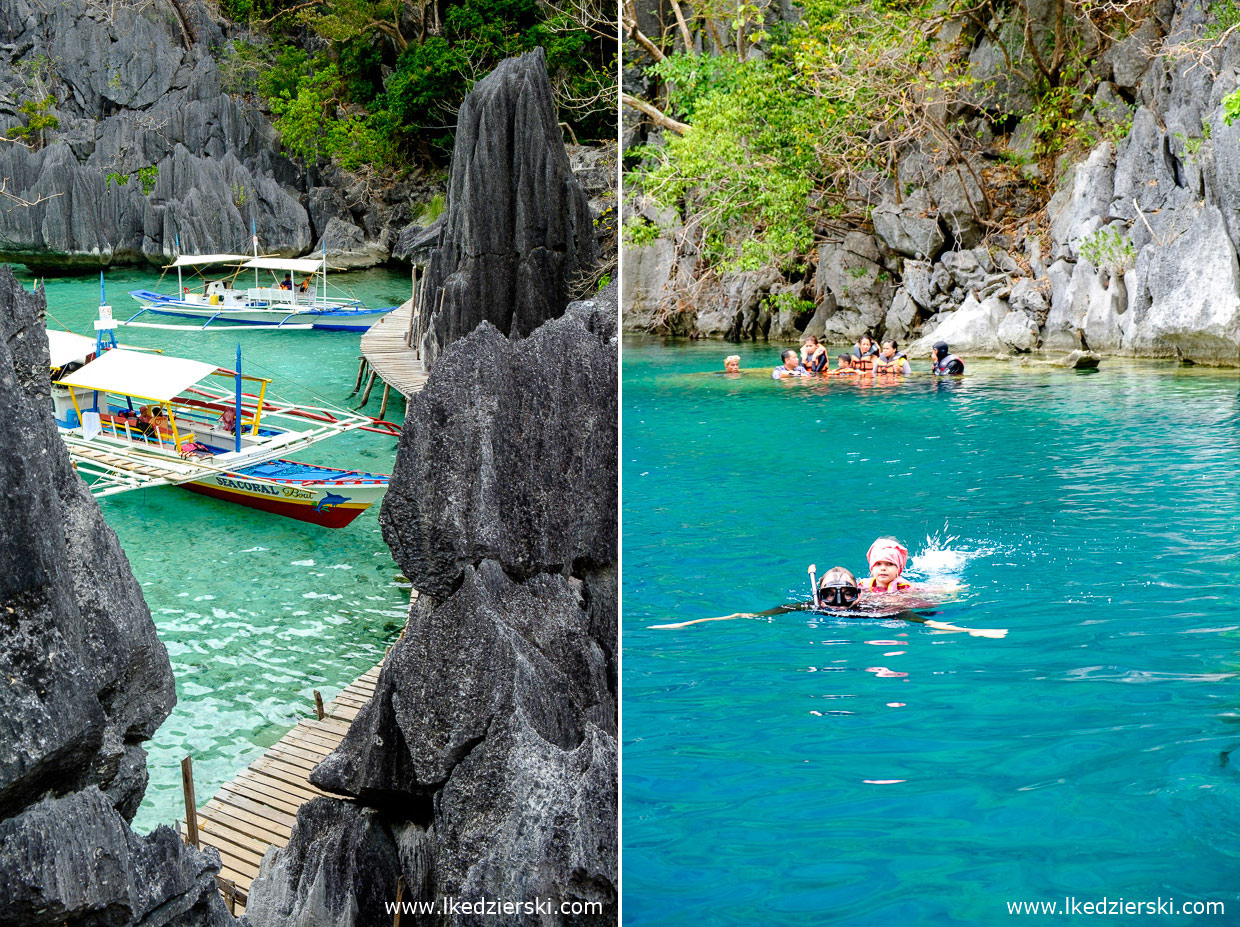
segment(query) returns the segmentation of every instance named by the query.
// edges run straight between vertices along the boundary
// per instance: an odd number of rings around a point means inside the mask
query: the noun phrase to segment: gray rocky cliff
[[[432,363],[446,345],[487,321],[505,335],[525,336],[547,320],[561,314],[574,289],[592,270],[595,258],[594,231],[586,193],[573,173],[561,136],[542,49],[505,61],[471,90],[459,112],[449,183],[447,215],[427,271],[426,302],[418,309],[423,357]]]
[[[1107,47],[1078,88],[1093,102],[1081,122],[1108,136],[1076,163],[1060,163],[1051,178],[1034,159],[1032,115],[990,146],[1014,162],[1030,183],[1048,181],[1053,191],[1042,224],[1029,188],[1018,184],[992,191],[988,209],[978,183],[985,161],[948,168],[914,143],[898,165],[905,196],[887,188],[872,214],[873,226],[821,244],[804,278],[790,280],[766,270],[699,278],[685,225],[642,202],[626,203],[626,221],[654,221],[665,232],[652,244],[625,253],[626,329],[746,339],[788,340],[810,333],[839,343],[865,334],[899,339],[914,357],[925,357],[934,341],[946,340],[957,354],[981,355],[1092,350],[1121,355],[1177,358],[1198,363],[1240,365],[1240,123],[1225,124],[1222,99],[1240,85],[1240,33],[1231,32],[1214,43],[1200,40],[1219,8],[1180,0],[1160,0],[1126,38]],[[976,33],[968,59],[983,87],[1013,100],[1028,92],[995,69],[1002,56],[986,36]],[[814,303],[814,311],[794,316],[770,309],[781,292]],[[1159,52],[1188,46],[1208,49],[1203,58]],[[969,128],[981,137],[998,131],[977,116]],[[1054,5],[1032,4],[1035,25]],[[1003,224],[1009,231],[987,235],[987,229]]]
[[[119,263],[163,263],[179,249],[181,253],[248,253],[254,227],[263,253],[293,255],[325,247],[334,267],[369,266],[387,260],[398,230],[408,222],[411,202],[430,198],[437,184],[417,175],[381,190],[329,164],[305,172],[282,155],[278,132],[255,106],[226,92],[220,65],[237,30],[199,0],[153,0],[149,2],[73,3],[63,0],[3,0],[0,4],[0,136],[0,175],[6,200],[0,212],[0,259],[52,271],[99,268]],[[21,108],[49,98],[57,126],[21,139],[31,119]]]
[[[462,910],[413,920],[416,924],[607,924],[617,920],[618,365],[616,284],[589,299],[565,304],[568,284],[592,252],[585,197],[571,174],[555,124],[540,53],[503,63],[467,100],[456,142],[449,212],[432,262],[428,303],[438,308],[437,280],[447,289],[444,312],[426,329],[434,362],[427,385],[411,398],[380,523],[393,555],[417,591],[403,636],[389,652],[370,703],[359,712],[341,746],[314,770],[312,783],[343,798],[323,798],[302,808],[288,847],[267,854],[249,895],[247,915],[255,925],[368,925],[390,921],[384,902],[487,899],[515,906],[489,914]]]
[[[52,420],[43,295],[26,293],[8,269],[0,269],[0,397],[10,426],[0,440],[0,466],[10,484],[0,505],[0,673],[8,684],[0,686],[0,905],[0,926],[232,924],[215,885],[218,857],[189,848],[167,827],[141,838],[128,827],[147,785],[143,744],[171,711],[176,700],[170,664],[126,558],[93,498],[74,470]]]
[[[0,175],[5,178],[5,192],[30,205],[0,210],[0,259],[49,268],[94,267],[144,260],[160,263],[174,252],[177,239],[183,253],[248,250],[253,219],[261,245],[267,252],[302,253],[312,245],[311,227],[295,186],[298,171],[280,154],[276,130],[256,109],[223,93],[213,50],[223,46],[221,27],[201,3],[87,4],[6,0],[0,6],[0,128],[9,137],[27,121],[19,112],[21,105],[51,97],[58,126],[36,138],[0,143]]]

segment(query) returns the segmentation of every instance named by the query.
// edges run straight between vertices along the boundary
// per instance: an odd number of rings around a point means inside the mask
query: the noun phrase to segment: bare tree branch
[[[651,104],[628,93],[621,93],[621,99],[624,104],[642,113],[655,124],[681,135],[685,135],[692,127],[688,124],[676,120],[666,115]]]

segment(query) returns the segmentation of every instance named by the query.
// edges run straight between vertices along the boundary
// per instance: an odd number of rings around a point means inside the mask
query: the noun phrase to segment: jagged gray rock
[[[928,192],[923,188],[918,188],[902,203],[886,202],[875,208],[872,215],[875,233],[889,248],[901,254],[920,260],[934,260],[944,245],[945,238],[936,215],[931,215],[933,209]]]
[[[828,292],[839,306],[839,312],[826,321],[827,334],[853,339],[863,333],[876,331],[880,326],[893,294],[888,275],[879,263],[880,253],[872,236],[852,231],[839,243],[828,242],[819,246],[815,288],[820,301]]]
[[[448,194],[448,216],[439,245],[428,267],[427,293],[434,294],[419,310],[422,356],[432,364],[446,346],[487,321],[505,335],[526,336],[546,320],[561,316],[575,286],[595,263],[594,235],[586,193],[573,175],[561,138],[542,49],[506,60],[473,87],[459,111]]]
[[[171,711],[176,699],[169,661],[123,552],[95,502],[73,468],[52,419],[43,295],[26,293],[7,268],[0,268],[0,395],[10,427],[0,439],[0,463],[10,483],[0,509],[0,671],[7,684],[0,686],[0,898],[0,925],[231,924],[213,880],[219,862],[186,847],[165,828],[141,839],[127,828],[147,786],[143,744]]]
[[[595,449],[608,443],[616,429],[615,317],[609,314],[615,297],[583,303],[563,318],[543,325],[525,344],[511,342],[486,322],[467,339],[468,345],[442,373],[432,368],[432,384],[411,403],[380,522],[393,555],[416,588],[442,598],[450,594],[467,566],[489,558],[500,562],[514,577],[561,571],[580,561],[607,563],[616,556],[616,509],[596,488],[616,482],[615,460]]]
[[[52,94],[59,127],[46,133],[46,146],[37,151],[15,143],[0,149],[0,174],[7,178],[7,191],[32,205],[0,211],[0,259],[51,269],[147,260],[158,263],[173,253],[178,237],[182,251],[231,252],[248,246],[253,219],[266,252],[301,253],[311,245],[309,222],[294,185],[298,173],[279,152],[276,131],[258,111],[225,95],[207,42],[220,40],[219,29],[201,3],[184,3],[201,41],[189,43],[170,8],[115,3],[110,9],[58,0],[35,10],[22,1],[0,7],[0,29],[7,41],[0,49],[0,85],[13,105]],[[44,60],[51,77],[32,78]],[[11,112],[3,118],[7,128],[20,121]]]
[[[1240,364],[1240,268],[1219,208],[1211,205],[1204,207],[1188,231],[1162,249],[1143,249],[1136,268],[1137,305],[1124,338],[1125,349],[1146,355],[1179,356],[1198,362]]]
[[[5,897],[5,909],[0,912],[0,925],[19,927],[82,927],[105,924],[132,927],[221,927],[237,923],[227,914],[214,877],[221,862],[213,849],[202,852],[186,845],[170,828],[161,826],[145,838],[135,834],[97,787],[56,798],[46,798],[12,818],[0,822],[0,896]]]
[[[993,354],[1006,349],[999,336],[999,329],[1002,321],[1009,311],[1007,303],[1002,299],[992,296],[980,301],[970,294],[955,311],[948,313],[935,324],[927,327],[924,334],[908,347],[908,356],[927,356],[932,345],[939,341],[947,342],[954,353],[963,355]]]
[[[402,868],[401,838],[378,811],[338,799],[316,798],[300,806],[290,840],[282,852],[268,850],[261,863],[259,875],[251,885],[246,916],[255,927],[329,927],[366,927],[393,922],[393,914],[384,906],[396,901]],[[413,891],[401,895],[402,901],[432,901],[432,897],[421,890],[423,882],[410,882]],[[422,828],[406,826],[401,831],[411,831],[426,839]],[[411,923],[425,923],[431,919],[410,918]]]
[[[602,913],[562,923],[607,923],[616,917],[616,644],[618,632],[616,502],[617,305],[614,285],[514,342],[487,324],[447,347],[411,405],[381,523],[398,562],[419,592],[404,633],[384,664],[373,699],[359,713],[341,745],[310,776],[318,787],[356,799],[356,804],[326,799],[302,809],[290,846],[265,858],[247,913],[256,926],[371,923],[363,915],[394,896],[396,879],[403,875],[409,900],[450,895],[465,898],[599,902]],[[528,911],[499,921],[453,916],[448,923],[546,923]],[[345,856],[369,862],[335,872],[331,865]],[[367,867],[376,870],[374,886],[359,882]]]

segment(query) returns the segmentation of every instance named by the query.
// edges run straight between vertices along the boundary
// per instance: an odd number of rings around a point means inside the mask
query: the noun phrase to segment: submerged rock
[[[214,883],[219,860],[187,847],[167,827],[141,838],[127,827],[145,792],[147,778],[143,745],[170,712],[176,700],[170,663],[122,550],[95,502],[73,468],[52,419],[43,295],[26,293],[7,268],[0,268],[0,396],[9,426],[0,438],[0,465],[9,482],[0,506],[0,677],[0,811],[0,925],[232,924]]]
[[[594,266],[594,233],[586,193],[574,176],[560,134],[544,53],[540,49],[505,61],[474,87],[460,108],[449,184],[447,217],[441,239],[428,267],[426,304],[419,308],[422,356],[432,364],[448,344],[470,333],[485,320],[505,335],[525,337],[544,322],[562,314],[573,290]]]
[[[1097,369],[1102,359],[1100,355],[1089,351],[1075,350],[1062,357],[1040,362],[1047,365],[1072,369]]]

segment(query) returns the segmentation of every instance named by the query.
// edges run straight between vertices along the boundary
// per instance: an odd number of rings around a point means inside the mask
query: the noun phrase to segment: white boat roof
[[[213,364],[187,359],[120,349],[113,349],[59,381],[63,385],[94,390],[100,390],[157,402],[168,401],[215,372],[218,368]]]
[[[206,255],[181,255],[167,267],[171,268],[212,264],[236,264],[247,261],[249,256],[230,254],[210,254]]]
[[[253,258],[246,261],[242,267],[250,269],[263,269],[279,271],[286,271],[304,273],[313,273],[322,269],[322,259],[311,259]]]
[[[71,362],[78,361],[85,361],[86,357],[95,352],[96,348],[96,343],[95,339],[69,332],[48,329],[47,334],[50,351],[50,366],[54,368],[62,367]]]

